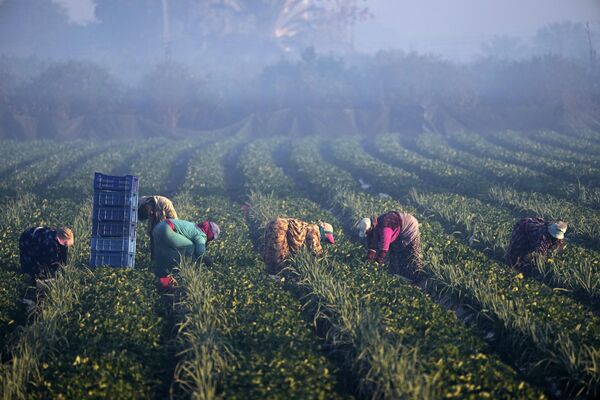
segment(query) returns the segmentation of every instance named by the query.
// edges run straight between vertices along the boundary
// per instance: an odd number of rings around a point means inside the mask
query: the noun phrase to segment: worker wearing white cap
[[[537,274],[533,262],[534,258],[537,260],[546,261],[548,253],[553,250],[561,250],[564,246],[564,235],[567,229],[567,225],[564,221],[549,222],[542,218],[526,218],[518,221],[514,226],[509,246],[507,252],[507,263],[512,267],[530,276]]]

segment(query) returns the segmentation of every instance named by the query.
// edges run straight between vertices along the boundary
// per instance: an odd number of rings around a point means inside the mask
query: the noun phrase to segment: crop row
[[[254,142],[241,153],[239,164],[244,173],[245,185],[251,193],[252,214],[259,226],[278,216],[295,216],[309,220],[326,219],[336,224],[336,245],[327,249],[328,256],[318,260],[305,254],[295,258],[290,267],[292,277],[287,281],[292,290],[300,293],[306,309],[311,310],[314,319],[327,325],[326,339],[342,353],[360,379],[360,389],[365,396],[390,398],[409,397],[468,397],[475,394],[498,398],[535,397],[536,391],[517,379],[514,372],[496,358],[484,353],[486,346],[463,326],[452,313],[433,303],[420,289],[387,274],[382,268],[369,266],[362,257],[364,252],[360,246],[345,239],[342,229],[329,213],[318,211],[318,206],[294,195],[290,188],[293,183],[269,157],[275,144],[271,142]],[[290,197],[278,199],[260,194],[271,191],[281,184]]]
[[[531,193],[519,192],[509,187],[492,187],[487,195],[498,205],[507,207],[521,214],[527,213],[532,214],[553,220],[563,220],[569,222],[569,231],[568,236],[596,248],[600,247],[600,213],[596,211],[550,195],[533,192]]]
[[[4,179],[7,175],[12,174],[19,170],[27,168],[28,165],[43,157],[48,157],[49,155],[59,153],[80,145],[80,141],[60,143],[48,140],[32,141],[21,141],[3,140],[0,152],[0,177]]]
[[[25,229],[33,225],[45,225],[56,226],[63,223],[70,224],[75,218],[78,206],[68,200],[50,201],[31,194],[26,194],[15,198],[7,198],[2,201],[3,213],[0,217],[0,273],[3,277],[0,281],[0,343],[7,344],[10,332],[14,331],[16,327],[26,322],[26,312],[21,300],[24,296],[27,288],[27,281],[19,271],[20,267],[18,245],[19,236]],[[0,352],[5,352],[3,347]]]
[[[428,157],[436,158],[457,165],[500,183],[513,185],[521,190],[547,193],[561,198],[570,199],[583,203],[580,193],[583,189],[586,193],[597,191],[597,188],[581,184],[569,183],[564,183],[546,174],[534,171],[527,167],[519,166],[494,159],[475,156],[467,152],[453,148],[442,136],[430,134],[424,134],[419,136],[415,142],[415,148]],[[596,205],[590,202],[591,207]]]
[[[456,133],[449,136],[448,142],[455,146],[479,157],[487,157],[497,159],[517,165],[521,165],[552,176],[567,182],[580,180],[586,184],[598,185],[598,178],[600,175],[600,170],[588,163],[582,161],[564,160],[553,158],[555,154],[549,153],[544,156],[535,155],[525,152],[523,148],[506,148],[493,142],[485,137],[473,134]]]
[[[186,181],[195,186],[185,184],[186,188],[194,187],[193,191],[181,194],[174,200],[183,217],[193,220],[209,218],[220,224],[222,231],[220,239],[208,246],[208,252],[215,262],[206,283],[219,301],[218,308],[212,307],[221,317],[214,325],[217,330],[213,331],[222,351],[221,356],[230,355],[220,367],[214,369],[218,386],[218,394],[226,398],[283,398],[339,398],[335,375],[336,369],[321,353],[319,342],[313,336],[310,328],[303,319],[302,306],[281,286],[281,282],[271,279],[264,271],[264,265],[253,249],[249,228],[239,207],[225,199],[225,175],[223,160],[235,142],[226,140],[198,153],[189,165]],[[195,353],[196,357],[184,357],[180,365],[203,365],[197,356],[203,356],[189,346],[181,350]],[[208,342],[195,342],[208,346]]]
[[[433,211],[446,224],[450,224],[451,231],[459,229],[464,231],[463,238],[469,245],[486,250],[491,249],[491,253],[503,263],[504,257],[514,222],[514,217],[511,212],[500,207],[487,204],[476,199],[465,197],[447,192],[428,192],[428,185],[420,185],[426,189],[417,191],[413,188],[408,197],[426,212]],[[569,245],[562,256],[566,261],[553,261],[546,274],[546,281],[553,285],[575,291],[584,297],[587,302],[598,297],[600,288],[600,257],[596,252],[583,249],[577,246]],[[334,159],[351,169],[358,175],[377,175],[374,179],[380,183],[376,189],[391,192],[396,198],[403,199],[406,189],[402,182],[403,171],[382,162],[371,156],[362,154],[357,143],[350,141],[336,142],[328,146]],[[594,223],[595,213],[591,213],[593,218],[586,222],[582,217],[580,224]],[[576,232],[580,230],[575,221],[569,221],[574,224]]]
[[[464,232],[464,238],[468,243],[477,248],[490,249],[496,258],[503,262],[514,223],[512,214],[479,201],[461,196],[447,193],[421,193],[414,191],[411,198],[414,203],[425,211],[433,212],[454,230],[458,229]],[[600,256],[597,252],[584,249],[576,245],[568,244],[564,250],[555,257],[551,256],[546,264],[540,266],[540,277],[552,287],[559,287],[575,292],[576,297],[583,297],[586,302],[600,299]]]
[[[3,398],[10,399],[16,398],[23,399],[32,397],[31,390],[40,382],[46,360],[50,358],[57,352],[57,348],[65,338],[62,332],[62,325],[75,306],[82,290],[81,282],[87,274],[70,262],[54,280],[46,282],[42,291],[43,295],[38,298],[38,303],[28,321],[25,320],[25,311],[23,306],[19,307],[18,322],[24,324],[20,330],[15,329],[12,336],[4,343],[7,347],[2,349],[6,357],[0,366]],[[85,235],[80,228],[86,224],[82,220],[86,219],[88,210],[84,207],[73,219],[74,235]],[[8,301],[20,302],[24,293],[14,293],[15,296]],[[24,219],[26,215],[19,215]],[[69,209],[75,211],[76,207]]]
[[[441,161],[427,159],[403,148],[396,137],[385,136],[377,139],[378,154],[383,155],[385,159],[395,166],[400,165],[402,169],[394,167],[394,173],[399,177],[404,177],[407,170],[415,172],[422,180],[417,182],[400,179],[395,186],[397,193],[402,186],[406,195],[411,187],[419,187],[420,191],[438,191],[459,193],[471,197],[475,197],[485,202],[490,202],[500,207],[507,207],[515,212],[515,217],[522,216],[527,212],[531,212],[551,218],[566,220],[571,224],[577,238],[594,245],[598,237],[596,224],[597,212],[587,207],[580,204],[557,198],[551,195],[534,192],[524,192],[515,190],[508,186],[500,186],[492,179],[485,179],[472,172],[468,172],[459,167],[451,166]],[[344,143],[358,150],[357,141],[349,140]],[[578,192],[578,198],[585,197],[585,188]],[[343,143],[337,143],[338,147]]]
[[[523,346],[515,346],[523,358],[517,361],[524,367],[529,375],[540,380],[545,376],[555,373],[568,381],[565,388],[590,394],[597,393],[598,387],[597,365],[600,354],[597,350],[600,339],[600,325],[597,318],[580,305],[565,297],[554,294],[551,290],[535,281],[516,276],[505,268],[447,235],[439,224],[420,217],[420,224],[426,257],[425,273],[431,277],[429,283],[434,285],[434,290],[439,293],[450,290],[478,308],[480,312],[498,323],[497,333],[505,339],[511,339]],[[305,144],[295,147],[290,160],[291,168],[295,169],[321,194],[323,202],[331,202],[345,218],[348,225],[374,210],[407,209],[398,203],[374,198],[368,195],[361,194],[352,176],[328,164],[319,155],[317,144]],[[370,169],[357,168],[362,173],[370,171],[369,179],[380,188],[393,189],[394,182],[379,178],[383,171],[376,170],[370,163]]]
[[[524,151],[551,160],[563,160],[569,162],[573,162],[577,164],[589,164],[597,167],[600,161],[596,155],[589,155],[585,153],[575,151],[547,144],[542,140],[537,140],[529,138],[526,134],[510,130],[502,132],[491,132],[486,135],[490,140],[508,149],[519,151]]]
[[[31,192],[37,192],[45,190],[45,185],[54,179],[59,179],[69,173],[73,166],[83,162],[91,156],[115,146],[114,142],[108,142],[104,144],[97,144],[85,142],[78,142],[78,144],[63,151],[49,155],[19,171],[7,177],[0,182],[0,190],[7,194]]]
[[[574,135],[566,135],[552,131],[535,131],[528,134],[532,137],[531,138],[540,142],[546,143],[554,148],[565,148],[577,153],[585,153],[593,155],[597,157],[600,152],[600,144],[591,140],[579,137],[575,137]]]
[[[250,232],[239,209],[221,197],[192,197],[195,208],[192,221],[209,217],[221,225],[223,237],[208,246],[208,252],[216,264],[211,268],[216,278],[212,281],[213,291],[222,301],[218,306],[227,325],[224,337],[234,360],[219,377],[220,394],[226,398],[337,398],[336,390],[335,369],[321,353],[319,344],[313,336],[310,328],[302,318],[302,307],[289,293],[282,289],[280,282],[272,279],[264,272],[264,264],[258,259],[250,239]]]
[[[73,200],[88,199],[92,196],[94,173],[99,172],[107,174],[111,174],[114,169],[137,156],[142,157],[140,156],[156,143],[154,139],[147,142],[139,143],[131,141],[124,141],[115,143],[118,151],[114,148],[101,152],[90,158],[75,170],[71,170],[69,175],[51,184],[47,189],[46,196],[52,198],[67,197]]]

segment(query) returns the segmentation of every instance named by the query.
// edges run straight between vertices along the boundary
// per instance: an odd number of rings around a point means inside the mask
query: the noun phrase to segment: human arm
[[[194,234],[190,239],[193,242],[194,246],[194,256],[197,258],[203,256],[206,250],[206,244],[207,238],[206,234],[199,229],[195,228],[196,232]]]
[[[390,245],[393,234],[393,229],[389,227],[384,227],[381,229],[381,233],[378,245],[378,249],[377,262],[382,264],[389,250]]]

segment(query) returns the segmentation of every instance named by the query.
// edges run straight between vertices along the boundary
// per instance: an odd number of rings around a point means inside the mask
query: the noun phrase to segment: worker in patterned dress
[[[183,220],[167,218],[156,225],[153,230],[152,234],[155,245],[155,273],[164,287],[172,287],[174,283],[171,273],[172,269],[178,265],[181,257],[187,257],[196,260],[200,258],[209,266],[213,263],[205,254],[207,243],[219,238],[220,232],[220,228],[218,224],[210,221],[205,221],[198,224]]]
[[[525,218],[520,220],[514,225],[507,253],[507,261],[508,265],[528,276],[533,276],[537,274],[536,262],[545,263],[549,252],[555,250],[561,250],[564,246],[564,235],[567,229],[567,225],[564,221],[550,222],[542,218],[537,217],[535,218]]]
[[[43,279],[54,276],[59,266],[67,262],[68,250],[74,243],[74,237],[71,229],[64,227],[56,229],[45,227],[33,227],[26,230],[20,235],[19,242],[20,261],[22,272],[27,274],[31,277],[32,282],[37,278]]]
[[[289,254],[293,254],[306,245],[306,247],[316,255],[320,255],[323,252],[322,243],[334,244],[333,229],[331,224],[324,222],[320,222],[317,224],[310,223],[294,218],[278,218],[268,222],[265,228],[265,240],[263,254],[263,258],[267,266],[267,272],[270,274],[277,274],[281,269],[283,263]]]
[[[148,219],[147,233],[150,237],[151,259],[154,259],[154,245],[152,232],[155,226],[162,221],[168,218],[173,219],[177,219],[178,217],[172,202],[164,196],[155,195],[153,196],[144,196],[140,198],[138,208],[138,220],[143,221]]]
[[[383,263],[389,252],[389,273],[394,274],[400,274],[415,279],[422,268],[422,260],[419,225],[418,220],[411,214],[398,211],[391,211],[376,217],[361,219],[358,224],[360,238],[366,238],[368,251],[367,256],[368,260]]]

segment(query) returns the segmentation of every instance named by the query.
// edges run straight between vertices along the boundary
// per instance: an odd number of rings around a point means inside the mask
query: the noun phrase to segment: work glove
[[[383,250],[382,249],[379,253],[379,254],[376,261],[379,263],[384,263],[385,258],[388,252],[389,251]]]
[[[203,262],[205,266],[210,267],[214,266],[213,265],[213,262],[212,258],[206,255],[204,255],[202,259],[202,263]]]
[[[370,261],[374,261],[376,256],[376,251],[374,249],[370,249],[368,250],[367,259]]]
[[[175,279],[170,275],[168,276],[159,278],[160,283],[162,288],[165,289],[171,289],[176,287],[177,283]]]

